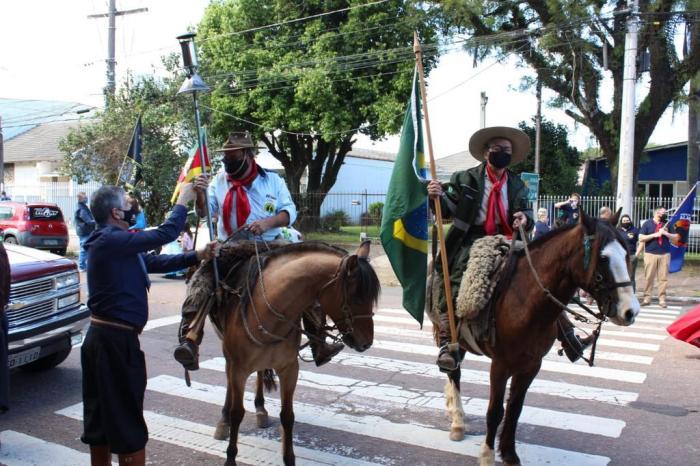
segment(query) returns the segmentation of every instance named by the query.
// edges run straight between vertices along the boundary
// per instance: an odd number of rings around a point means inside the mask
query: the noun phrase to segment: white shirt
[[[483,225],[485,222],[488,209],[488,201],[493,185],[488,176],[488,174],[485,175],[484,191],[479,211],[475,220],[475,225]],[[507,181],[503,183],[501,190],[501,196],[505,211],[507,216],[509,208],[508,200]],[[500,224],[500,217],[498,214],[495,216],[496,224]]]

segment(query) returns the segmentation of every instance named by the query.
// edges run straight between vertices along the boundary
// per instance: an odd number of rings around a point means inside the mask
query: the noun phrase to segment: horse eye
[[[596,276],[596,281],[598,282],[602,282],[603,280],[603,275],[599,273],[597,273]]]

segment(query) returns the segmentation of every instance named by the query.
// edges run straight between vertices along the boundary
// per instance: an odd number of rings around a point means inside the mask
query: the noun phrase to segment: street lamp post
[[[197,92],[208,92],[209,88],[198,73],[198,66],[197,53],[194,40],[196,33],[186,33],[177,37],[182,50],[183,64],[186,71],[187,77],[179,89],[178,94],[192,94],[194,107],[195,122],[199,155],[202,174],[206,175],[206,162],[204,153],[201,126],[200,114],[197,96]],[[216,235],[213,226],[211,214],[209,207],[208,193],[205,190],[205,209],[210,239],[210,241],[215,241]],[[218,289],[219,278],[216,258],[213,258],[213,265],[215,285]]]

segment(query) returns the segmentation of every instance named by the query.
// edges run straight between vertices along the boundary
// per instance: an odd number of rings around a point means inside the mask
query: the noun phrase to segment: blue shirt
[[[94,316],[122,321],[141,329],[148,321],[148,310],[147,293],[150,283],[147,273],[154,273],[176,271],[197,263],[196,252],[174,255],[152,255],[145,252],[168,243],[176,239],[182,230],[186,220],[187,210],[184,206],[176,205],[168,219],[156,229],[137,232],[129,232],[112,225],[104,226],[93,233],[85,244],[88,256],[88,306]]]
[[[617,228],[625,238],[628,246],[628,248],[631,254],[635,254],[637,248],[639,232],[639,229],[631,225],[627,230],[621,227]]]
[[[287,212],[289,216],[289,227],[295,222],[297,214],[295,205],[283,179],[277,174],[258,167],[258,174],[249,187],[244,187],[250,203],[251,211],[245,223],[247,224],[276,215],[283,211]],[[226,172],[222,171],[217,174],[208,187],[209,208],[212,215],[216,214],[218,218],[217,225],[217,235],[220,240],[225,240],[228,236],[224,228],[223,205],[227,194],[230,188],[230,183],[226,180]],[[281,228],[277,227],[266,231],[262,236],[263,241],[271,241],[281,235]],[[232,231],[241,226],[236,224],[236,202],[235,193],[230,217]],[[259,239],[250,235],[249,239]]]
[[[549,232],[551,229],[547,223],[538,220],[535,224],[535,230],[533,240],[538,238]]]
[[[662,244],[658,244],[658,237],[645,242],[645,253],[660,255],[670,253],[671,247],[669,240],[666,236],[661,236]],[[649,219],[644,223],[639,231],[639,235],[648,235],[656,232],[656,223],[653,219]],[[669,225],[668,229],[670,233],[674,233],[672,225]]]

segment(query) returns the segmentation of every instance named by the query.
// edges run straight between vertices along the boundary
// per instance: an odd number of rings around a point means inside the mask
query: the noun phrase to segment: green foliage
[[[331,212],[324,216],[321,221],[322,229],[328,232],[336,233],[340,232],[342,226],[349,224],[350,220],[348,215],[343,209],[339,209]]]
[[[413,31],[418,30],[423,43],[436,43],[436,26],[431,19],[430,9],[415,1],[395,0],[296,22],[289,21],[334,10],[368,4],[358,0],[311,0],[300,2],[273,0],[229,0],[210,3],[199,26],[198,41],[201,53],[202,74],[213,89],[208,98],[214,111],[211,115],[211,136],[221,139],[231,130],[248,129],[283,164],[290,191],[301,193],[301,178],[308,167],[307,192],[324,196],[333,185],[346,154],[352,149],[355,134],[362,133],[374,139],[398,132],[410,93],[414,66]],[[319,201],[307,207],[302,196],[295,198],[302,215],[318,216]],[[433,67],[438,55],[432,50],[424,59],[427,72]],[[274,22],[288,22],[277,27],[254,29]]]
[[[381,219],[384,206],[384,203],[380,201],[372,203],[368,206],[368,211],[370,215],[374,218],[379,220],[379,223],[381,223]]]
[[[543,118],[541,125],[540,176],[540,184],[539,191],[540,195],[555,195],[568,194],[576,191],[578,169],[581,165],[580,152],[568,144],[568,129],[563,125],[555,124]],[[533,143],[531,150],[526,159],[513,167],[516,172],[534,172],[534,155],[535,125],[529,126],[524,122],[520,122],[519,126],[530,138]]]
[[[180,148],[191,145],[190,130],[181,123],[182,111],[177,108],[178,104],[168,97],[173,94],[174,82],[158,81],[151,77],[144,77],[137,80],[130,75],[110,103],[109,107],[92,122],[72,131],[59,144],[60,149],[66,154],[62,171],[80,182],[90,179],[107,184],[115,184],[121,166],[128,148],[138,116],[142,114],[142,147],[143,165],[142,169],[143,181],[136,186],[136,194],[144,200],[148,224],[159,224],[170,207],[170,197],[187,154]]]

